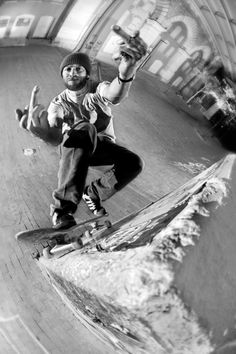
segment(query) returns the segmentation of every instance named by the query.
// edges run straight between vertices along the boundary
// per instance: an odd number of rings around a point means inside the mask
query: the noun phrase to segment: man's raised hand
[[[115,24],[112,28],[112,29],[115,33],[121,37],[121,40],[119,44],[119,51],[116,55],[127,60],[132,60],[132,63],[139,61],[142,57],[146,55],[147,51],[147,46],[146,44],[139,35],[139,31],[136,31],[133,36],[131,36],[123,30],[120,26],[116,25]]]
[[[38,137],[43,139],[44,141],[49,129],[49,125],[47,117],[48,117],[48,114],[43,105],[39,104],[38,103],[37,97],[39,90],[38,86],[35,86],[32,91],[29,106],[26,106],[24,110],[19,109],[19,108],[15,110],[15,116],[18,121],[19,121],[19,125],[20,127],[29,131]]]

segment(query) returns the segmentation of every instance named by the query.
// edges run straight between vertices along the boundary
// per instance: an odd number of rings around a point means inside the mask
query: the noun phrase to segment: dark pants
[[[99,178],[91,183],[88,187],[88,194],[92,197],[98,197],[103,201],[107,199],[122,188],[136,177],[141,171],[143,166],[142,161],[136,154],[123,147],[116,144],[109,139],[97,135],[95,127],[89,123],[84,122],[68,133],[64,135],[63,141],[60,147],[60,159],[58,175],[58,187],[53,193],[55,204],[54,209],[65,213],[69,212],[74,213],[82,197],[86,181],[89,166],[97,167],[106,165],[111,167]]]

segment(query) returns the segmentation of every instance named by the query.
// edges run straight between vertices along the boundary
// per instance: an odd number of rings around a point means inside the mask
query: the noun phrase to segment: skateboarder
[[[75,52],[66,56],[62,61],[60,67],[60,73],[66,89],[52,100],[47,110],[41,105],[36,103],[37,87],[33,90],[29,108],[24,110],[16,109],[16,116],[21,127],[26,129],[45,141],[60,148],[60,156],[58,176],[58,187],[53,193],[54,203],[51,207],[51,212],[53,227],[57,229],[72,227],[76,223],[73,216],[82,198],[95,216],[105,216],[106,211],[101,202],[109,198],[135,178],[142,171],[142,160],[134,153],[116,143],[113,126],[113,118],[110,105],[119,103],[128,93],[140,60],[146,53],[146,46],[137,33],[134,41],[123,41],[119,47],[120,61],[117,76],[110,82],[104,81],[99,83],[90,79],[91,65],[90,59],[85,53]],[[105,165],[109,166],[108,170],[100,177],[86,186],[86,179],[89,165],[96,167]]]

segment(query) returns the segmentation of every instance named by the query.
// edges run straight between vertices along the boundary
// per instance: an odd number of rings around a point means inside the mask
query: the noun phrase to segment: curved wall
[[[190,98],[204,83],[199,77],[200,71],[216,52],[210,40],[206,35],[199,19],[186,1],[161,0],[138,1],[130,0],[123,1],[106,0],[86,1],[78,0],[76,1],[62,1],[40,2],[34,1],[16,2],[6,1],[1,5],[0,28],[0,38],[2,34],[2,44],[6,44],[8,40],[15,38],[28,39],[37,38],[49,40],[52,45],[62,47],[71,51],[78,49],[89,52],[92,57],[98,60],[104,61],[112,65],[112,54],[116,46],[117,36],[111,32],[111,25],[118,24],[132,35],[133,31],[139,30],[141,36],[148,44],[148,55],[143,59],[142,67],[146,72],[157,77],[162,81],[173,88],[185,98]]]

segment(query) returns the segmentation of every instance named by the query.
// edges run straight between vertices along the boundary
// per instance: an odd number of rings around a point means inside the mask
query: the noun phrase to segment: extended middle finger
[[[33,110],[33,108],[37,105],[38,101],[37,99],[37,95],[39,91],[39,87],[38,86],[34,86],[33,91],[32,89],[30,101],[29,110]]]
[[[33,109],[31,114],[31,118],[33,125],[34,126],[38,126],[40,125],[40,121],[39,119],[41,112],[46,108],[43,105],[39,104],[37,104]]]

